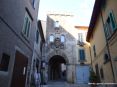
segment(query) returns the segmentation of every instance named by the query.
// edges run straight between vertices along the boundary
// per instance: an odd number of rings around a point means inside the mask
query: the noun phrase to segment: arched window
[[[51,42],[54,42],[54,35],[52,33],[49,38],[50,43]]]
[[[65,36],[63,35],[61,35],[61,42],[64,43],[65,41]]]

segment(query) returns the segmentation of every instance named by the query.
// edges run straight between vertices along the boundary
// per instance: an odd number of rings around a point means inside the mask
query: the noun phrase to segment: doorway
[[[76,68],[76,83],[88,83],[89,81],[89,74],[90,76],[89,70],[89,66],[85,65],[78,65]]]
[[[24,55],[18,51],[16,51],[15,58],[14,66],[13,71],[11,83],[11,87],[25,87],[26,78],[27,68],[28,62],[28,58]]]
[[[48,74],[49,76],[49,80],[54,81],[65,81],[66,79],[66,61],[65,60],[62,56],[56,55],[52,57],[49,61],[49,74]]]

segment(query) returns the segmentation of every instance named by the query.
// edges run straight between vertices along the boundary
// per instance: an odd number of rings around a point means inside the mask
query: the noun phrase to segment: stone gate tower
[[[76,50],[75,52],[76,39],[68,32],[75,32],[73,31],[72,30],[73,26],[71,20],[73,19],[73,15],[63,14],[48,14],[47,16],[46,33],[47,51],[46,53],[48,65],[48,76],[49,80],[65,80],[72,83],[73,81],[74,83],[75,77],[75,66],[76,56],[75,54]]]

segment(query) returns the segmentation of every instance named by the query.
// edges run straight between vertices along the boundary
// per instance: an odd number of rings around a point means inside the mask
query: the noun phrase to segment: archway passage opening
[[[54,81],[65,81],[66,79],[66,59],[65,61],[64,57],[57,55],[53,56],[49,61],[49,80]]]

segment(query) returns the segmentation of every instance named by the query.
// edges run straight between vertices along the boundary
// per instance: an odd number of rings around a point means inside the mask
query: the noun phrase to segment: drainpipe
[[[113,80],[115,83],[115,77],[113,64],[112,59],[110,53],[109,44],[107,39],[106,36],[105,29],[104,32],[106,40],[106,45],[108,53],[110,60],[111,68],[112,68]],[[100,11],[101,13],[101,17],[103,25],[103,30],[105,28],[104,25],[104,21],[103,17],[102,10]]]

